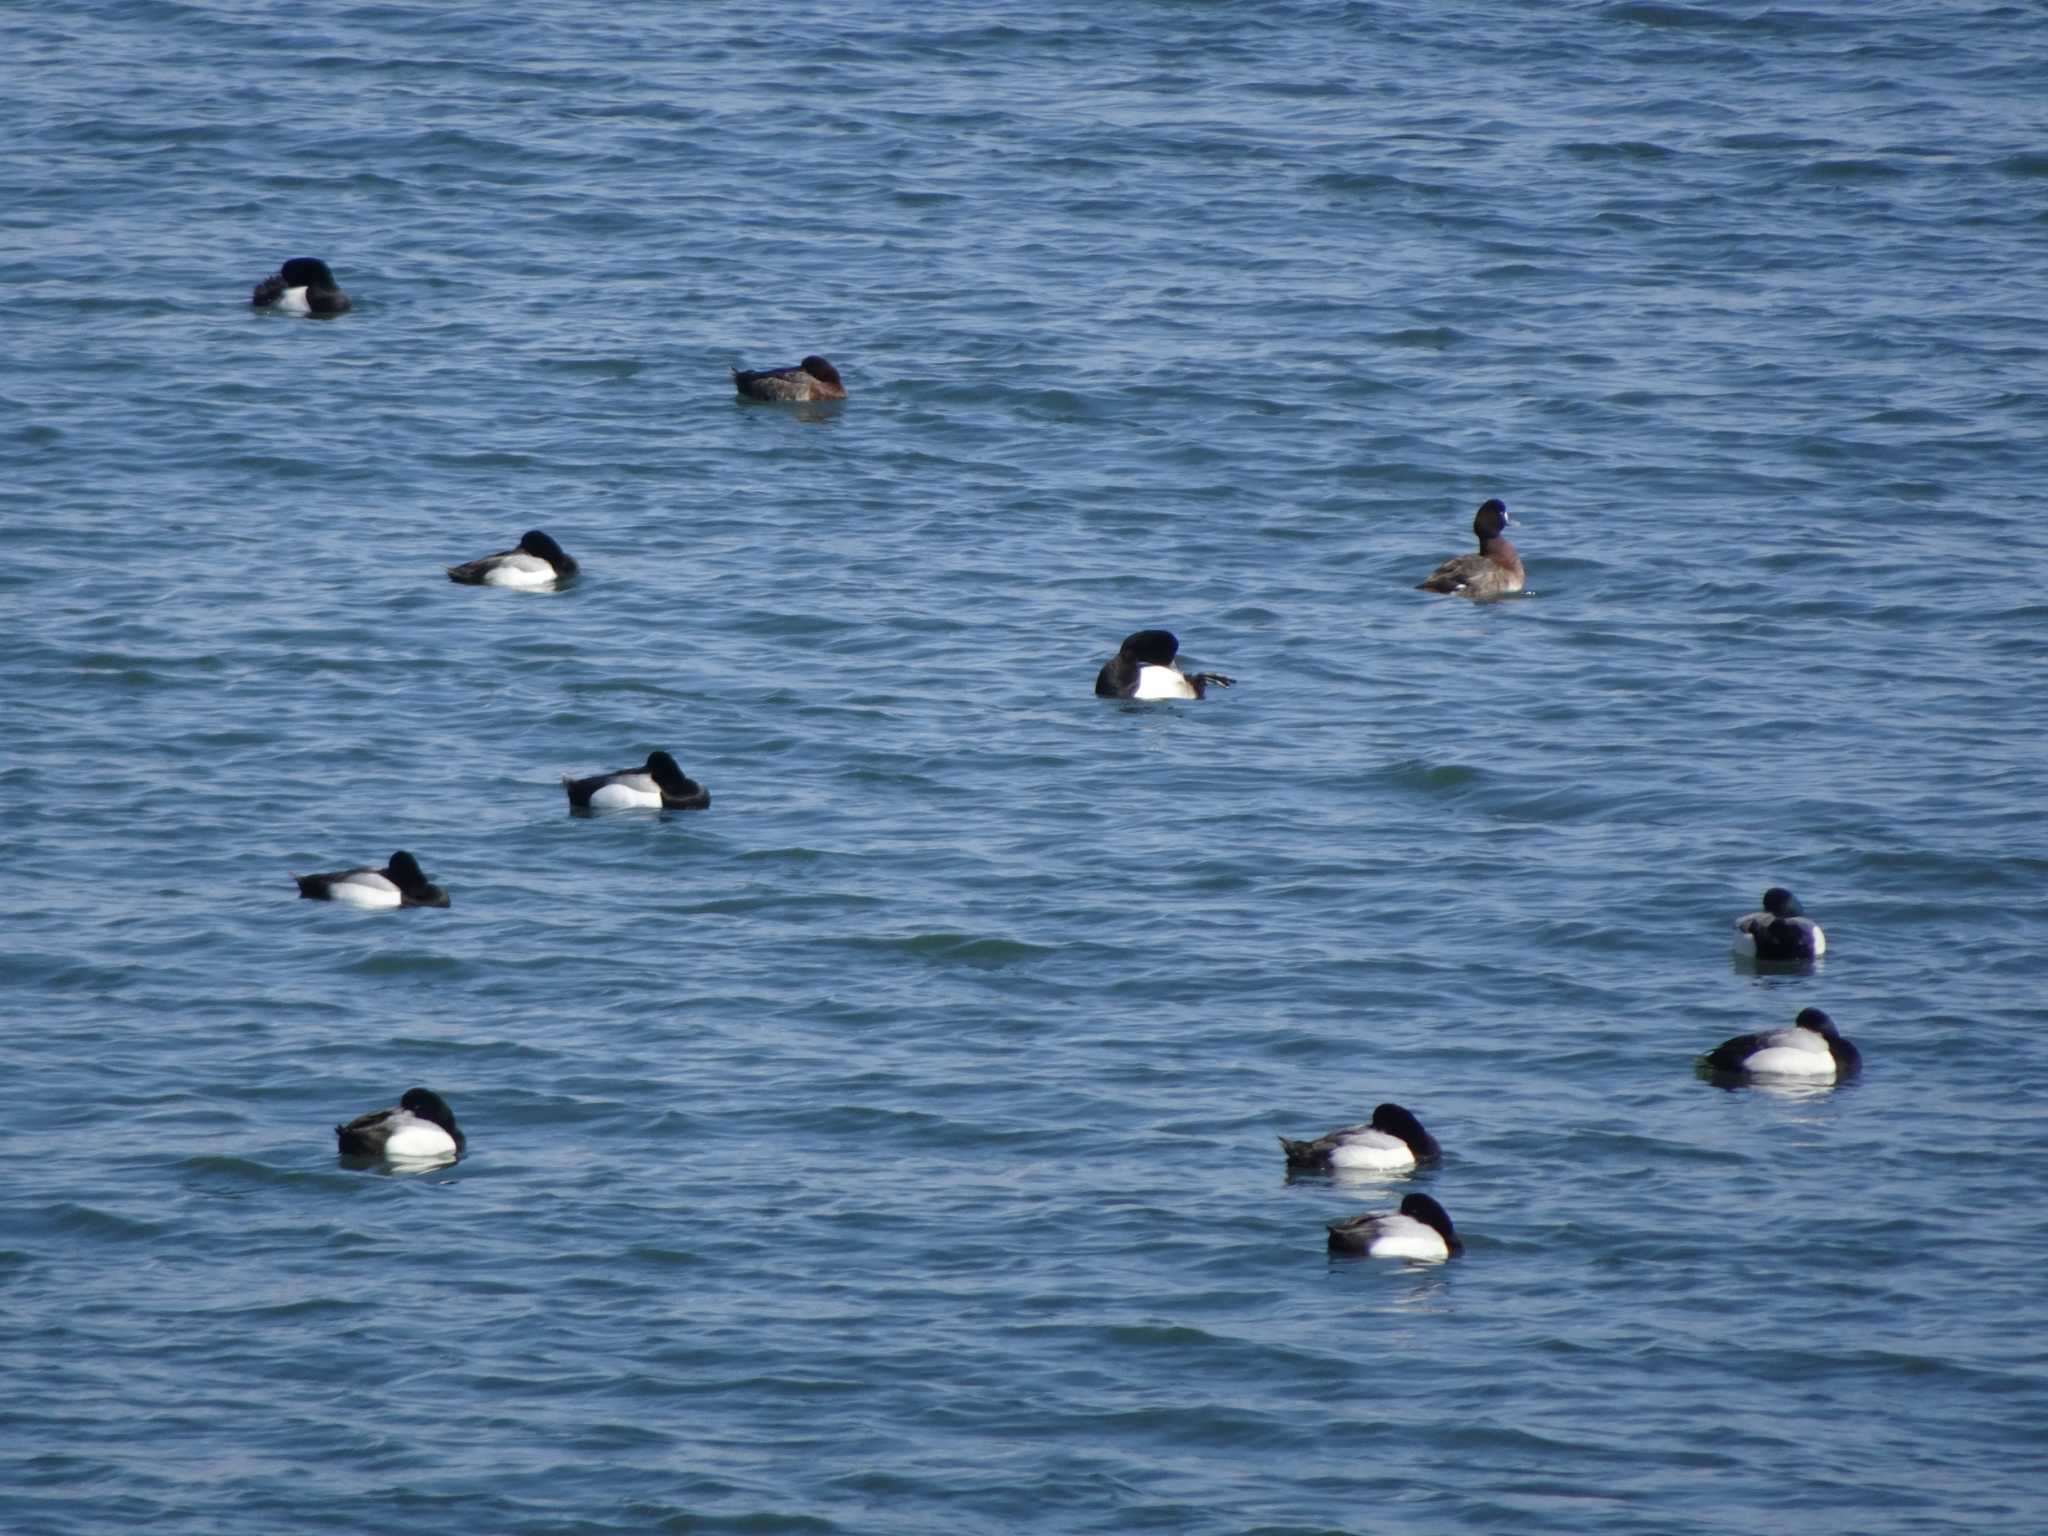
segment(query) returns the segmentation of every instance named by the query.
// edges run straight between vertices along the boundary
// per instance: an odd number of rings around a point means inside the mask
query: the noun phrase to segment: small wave
[[[368,976],[391,976],[458,975],[469,969],[469,962],[459,956],[410,951],[366,955],[345,968],[352,974]]]
[[[1439,350],[1453,346],[1468,339],[1467,333],[1450,326],[1436,326],[1403,329],[1382,334],[1372,339],[1385,346]]]
[[[1647,141],[1580,141],[1564,143],[1562,150],[1572,158],[1588,162],[1617,161],[1642,162],[1657,162],[1676,158],[1678,152]]]
[[[67,1232],[131,1241],[146,1241],[159,1237],[170,1229],[167,1223],[153,1222],[74,1202],[65,1202],[53,1208],[52,1219],[58,1228]]]
[[[1889,161],[1867,158],[1844,158],[1819,161],[1807,168],[1804,174],[1807,179],[1831,183],[1902,179],[1909,174],[1907,169]]]
[[[995,969],[1059,953],[1056,947],[1009,939],[942,932],[933,932],[890,938],[858,938],[845,941],[855,948],[896,952],[939,963],[964,965],[976,969]]]

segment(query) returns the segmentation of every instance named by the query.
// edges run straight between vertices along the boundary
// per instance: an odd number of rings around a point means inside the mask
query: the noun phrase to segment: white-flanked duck
[[[517,547],[446,568],[449,579],[455,583],[518,588],[536,588],[558,584],[576,575],[579,566],[550,535],[540,530],[531,530],[524,534]]]
[[[1427,1194],[1411,1193],[1404,1198],[1398,1212],[1366,1213],[1328,1224],[1328,1249],[1333,1253],[1374,1258],[1441,1261],[1460,1253],[1464,1247],[1443,1207]]]
[[[462,1155],[467,1141],[446,1102],[432,1090],[415,1086],[404,1093],[397,1107],[370,1112],[335,1127],[340,1155],[351,1157],[380,1158],[396,1162],[450,1161]]]
[[[708,808],[711,798],[708,790],[684,774],[673,757],[664,750],[652,751],[642,767],[579,778],[561,777],[572,809],[610,810],[636,808],[687,810]]]
[[[1511,522],[1504,502],[1496,498],[1482,503],[1474,517],[1473,530],[1479,541],[1479,552],[1445,560],[1416,589],[1483,599],[1522,591],[1525,577],[1520,557],[1502,532]]]
[[[1339,1128],[1309,1141],[1280,1137],[1289,1168],[1310,1171],[1361,1171],[1396,1172],[1414,1168],[1418,1163],[1439,1158],[1442,1150],[1412,1112],[1396,1104],[1382,1103],[1375,1108],[1369,1123]]]
[[[1116,656],[1100,669],[1093,689],[1097,697],[1146,700],[1203,698],[1209,687],[1226,688],[1234,685],[1234,679],[1217,673],[1183,673],[1173,664],[1180,645],[1175,634],[1160,628],[1136,632],[1124,639]]]
[[[427,881],[414,855],[402,850],[393,853],[389,863],[382,869],[366,866],[335,872],[294,876],[302,898],[329,901],[358,908],[449,907],[451,902],[445,890]]]
[[[289,314],[324,316],[341,314],[351,309],[351,300],[338,286],[331,270],[324,261],[312,258],[294,258],[283,263],[279,271],[263,279],[253,288],[251,302],[253,307]]]
[[[1774,886],[1763,893],[1761,911],[1744,916],[1735,922],[1734,954],[1764,962],[1799,962],[1817,959],[1826,952],[1825,935],[1816,923],[1804,915],[1796,896],[1788,889]]]
[[[846,399],[846,391],[837,369],[823,357],[809,354],[795,367],[766,370],[731,370],[736,391],[741,397],[766,402],[808,402]]]
[[[1714,1073],[1798,1079],[1813,1082],[1839,1081],[1856,1073],[1861,1065],[1860,1051],[1842,1035],[1828,1015],[1818,1008],[1806,1008],[1797,1015],[1793,1028],[1740,1036],[1726,1041],[1703,1058],[1704,1064]]]

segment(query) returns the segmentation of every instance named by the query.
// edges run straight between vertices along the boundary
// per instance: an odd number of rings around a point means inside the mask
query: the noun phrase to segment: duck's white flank
[[[1330,1168],[1383,1171],[1413,1168],[1417,1161],[1413,1150],[1407,1142],[1396,1136],[1380,1131],[1368,1129],[1348,1136],[1330,1151]]]
[[[628,783],[616,781],[602,786],[592,793],[588,803],[591,808],[606,810],[637,808],[659,808],[663,803],[661,791],[650,782],[646,788],[640,788]]]
[[[416,1160],[437,1159],[454,1156],[458,1149],[454,1139],[440,1126],[426,1119],[404,1114],[401,1123],[384,1144],[383,1155],[391,1160]]]
[[[532,587],[551,584],[557,580],[558,572],[552,563],[540,557],[521,552],[503,556],[485,575],[483,584],[505,587]]]
[[[334,903],[369,909],[396,908],[402,904],[402,896],[398,887],[384,875],[373,873],[356,874],[334,882],[328,888],[329,900]]]
[[[1131,697],[1142,700],[1175,699],[1193,699],[1198,696],[1194,687],[1187,677],[1175,668],[1147,664],[1140,666],[1136,690]]]
[[[1743,1069],[1748,1073],[1832,1079],[1837,1075],[1837,1063],[1826,1039],[1810,1030],[1796,1029],[1777,1033],[1765,1047],[1743,1059]]]
[[[1442,1234],[1428,1224],[1395,1212],[1380,1219],[1377,1231],[1367,1251],[1369,1257],[1426,1260],[1447,1260],[1451,1254]]]

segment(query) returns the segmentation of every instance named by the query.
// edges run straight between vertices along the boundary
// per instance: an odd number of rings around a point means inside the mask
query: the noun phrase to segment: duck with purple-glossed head
[[[1504,502],[1496,498],[1484,502],[1475,514],[1472,528],[1479,541],[1479,552],[1455,557],[1441,563],[1416,589],[1479,598],[1498,597],[1523,590],[1525,578],[1523,565],[1513,545],[1504,537],[1503,530],[1512,523]]]

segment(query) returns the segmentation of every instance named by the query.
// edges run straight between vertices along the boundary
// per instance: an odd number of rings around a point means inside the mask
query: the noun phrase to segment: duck
[[[445,568],[450,581],[460,584],[521,588],[537,588],[559,584],[576,575],[580,567],[549,534],[537,529],[524,533],[517,547]]]
[[[1454,557],[1441,563],[1416,589],[1478,598],[1498,596],[1522,591],[1525,579],[1524,568],[1512,544],[1503,535],[1503,529],[1512,523],[1504,502],[1496,498],[1485,501],[1474,514],[1473,529],[1479,540],[1479,553]]]
[[[1094,690],[1097,697],[1145,700],[1203,698],[1209,687],[1226,688],[1234,685],[1234,679],[1217,673],[1183,673],[1173,664],[1180,645],[1175,635],[1161,628],[1135,632],[1124,639],[1116,656],[1099,670]]]
[[[405,1091],[397,1107],[369,1112],[335,1128],[339,1152],[342,1156],[382,1158],[394,1161],[421,1161],[460,1158],[467,1142],[445,1100],[431,1090],[416,1086]]]
[[[796,367],[754,371],[732,370],[734,384],[739,396],[765,402],[805,402],[846,399],[846,391],[837,369],[823,357],[808,354]]]
[[[1815,1081],[1837,1081],[1858,1072],[1862,1059],[1855,1045],[1841,1035],[1831,1018],[1819,1008],[1803,1008],[1790,1029],[1739,1036],[1725,1042],[1704,1057],[1704,1063],[1712,1072],[1750,1076],[1792,1077]]]
[[[1398,1212],[1365,1213],[1328,1224],[1328,1248],[1331,1253],[1375,1258],[1443,1261],[1462,1252],[1463,1245],[1442,1205],[1426,1194],[1410,1193],[1404,1198]]]
[[[709,791],[683,773],[674,758],[664,750],[651,751],[644,766],[581,778],[561,777],[572,809],[662,808],[672,810],[707,809],[711,801]]]
[[[325,316],[338,315],[352,309],[351,299],[339,287],[328,264],[318,259],[301,257],[285,261],[279,271],[261,280],[252,291],[251,306],[288,314]]]
[[[1742,917],[1735,922],[1734,953],[1763,962],[1797,962],[1815,960],[1825,954],[1826,940],[1821,928],[1804,914],[1796,896],[1784,887],[1773,887],[1763,892],[1762,910]]]
[[[382,870],[367,866],[334,872],[294,876],[302,898],[330,901],[361,908],[435,907],[448,908],[451,902],[445,890],[427,881],[414,855],[402,850],[393,853],[389,863]]]
[[[1369,1123],[1338,1128],[1312,1140],[1280,1138],[1289,1168],[1313,1171],[1363,1170],[1378,1171],[1400,1171],[1414,1168],[1419,1162],[1436,1159],[1442,1154],[1439,1145],[1409,1110],[1393,1103],[1382,1103],[1375,1108]]]

